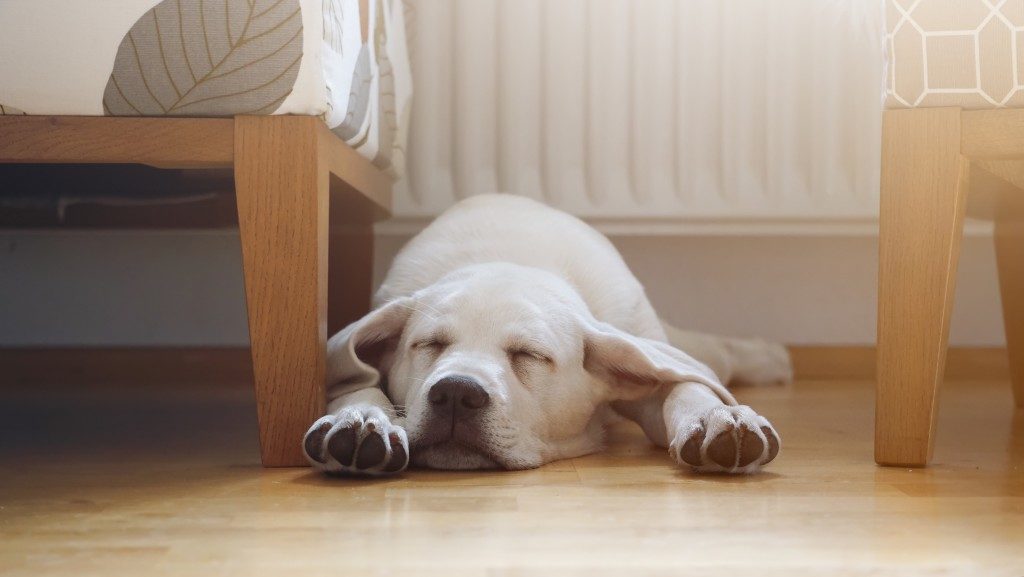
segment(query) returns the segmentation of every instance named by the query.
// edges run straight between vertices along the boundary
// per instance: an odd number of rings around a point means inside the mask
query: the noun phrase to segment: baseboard
[[[874,346],[789,346],[796,377],[803,380],[874,379],[876,372],[876,352]],[[1009,362],[1006,349],[997,347],[953,347],[947,351],[946,380],[986,380],[1009,379]]]
[[[251,360],[249,348],[114,348],[0,348],[0,386],[162,386],[235,387],[250,386],[252,382]],[[803,380],[873,379],[875,374],[875,348],[868,346],[790,346],[796,377]],[[953,348],[948,351],[946,377],[952,380],[976,379],[980,380],[1009,379],[1009,363],[1004,348]]]

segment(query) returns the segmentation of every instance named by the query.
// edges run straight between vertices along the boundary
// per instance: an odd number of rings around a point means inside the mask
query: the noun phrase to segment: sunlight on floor
[[[783,439],[783,452],[764,474],[748,477],[700,476],[674,469],[663,451],[650,445],[636,428],[625,423],[613,429],[607,453],[556,463],[534,471],[458,473],[413,470],[400,478],[381,480],[327,479],[303,469],[264,470],[258,466],[253,402],[247,391],[159,391],[14,393],[0,410],[0,496],[0,563],[6,575],[177,574],[273,574],[301,570],[303,575],[374,574],[502,575],[539,574],[580,575],[677,574],[709,568],[762,575],[823,571],[846,575],[947,572],[1024,575],[1024,414],[1014,413],[1007,383],[960,383],[945,387],[934,467],[923,470],[877,468],[872,461],[872,388],[866,381],[801,382],[789,388],[741,389],[738,395],[774,421]]]

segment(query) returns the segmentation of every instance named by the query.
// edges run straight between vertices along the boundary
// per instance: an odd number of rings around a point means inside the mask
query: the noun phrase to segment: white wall
[[[237,232],[194,233],[124,232],[0,233],[0,346],[63,345],[243,345],[248,342]],[[663,316],[678,325],[730,334],[755,334],[799,344],[868,344],[874,341],[877,240],[859,237],[621,237],[614,239]],[[965,239],[952,330],[953,344],[979,346],[1002,345],[1003,337],[991,239],[972,237]],[[388,236],[378,241],[378,264],[386,264],[405,238]]]

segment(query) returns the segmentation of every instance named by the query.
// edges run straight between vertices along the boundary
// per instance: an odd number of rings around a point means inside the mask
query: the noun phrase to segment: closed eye
[[[449,340],[441,336],[432,336],[414,342],[411,346],[414,349],[419,349],[434,352],[441,352],[451,344]]]
[[[553,362],[551,357],[537,350],[525,348],[511,348],[506,351],[513,363],[523,361],[534,361],[549,364]]]

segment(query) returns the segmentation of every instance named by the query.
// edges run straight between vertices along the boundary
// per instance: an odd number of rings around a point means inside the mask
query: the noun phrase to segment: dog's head
[[[411,296],[393,300],[361,320],[350,333],[348,347],[364,368],[379,371],[389,397],[405,415],[413,464],[446,469],[496,468],[521,469],[594,451],[601,440],[599,412],[609,401],[642,397],[665,383],[714,378],[706,368],[682,353],[662,343],[634,337],[596,320],[572,285],[554,274],[510,264],[489,264],[463,268]]]

